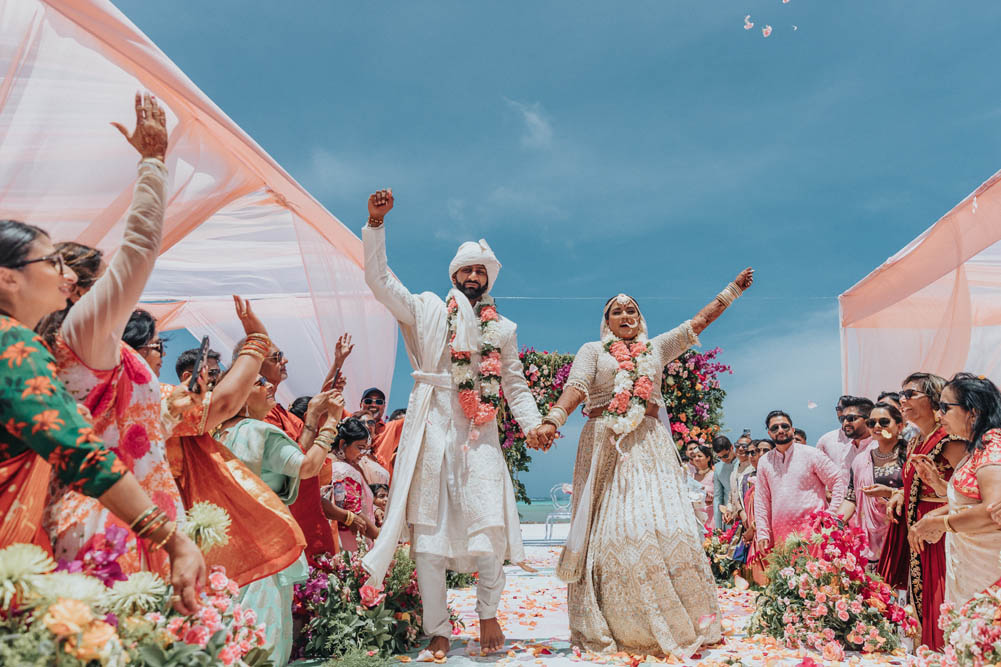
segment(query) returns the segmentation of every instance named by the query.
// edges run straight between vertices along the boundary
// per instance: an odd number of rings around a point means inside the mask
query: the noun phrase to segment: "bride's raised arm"
[[[749,267],[741,271],[735,279],[708,304],[701,309],[691,320],[691,325],[696,335],[700,334],[714,321],[745,291],[753,284],[754,269]]]

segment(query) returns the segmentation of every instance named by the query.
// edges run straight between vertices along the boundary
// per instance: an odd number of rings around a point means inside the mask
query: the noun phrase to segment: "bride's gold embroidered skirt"
[[[587,509],[577,506],[595,455],[588,537],[585,547],[575,554],[564,548],[557,573],[569,583],[569,617],[572,643],[596,652],[609,653],[620,651],[689,657],[703,645],[721,640],[720,615],[715,585],[702,544],[703,534],[688,494],[686,476],[668,432],[659,420],[648,417],[618,445],[625,455],[621,459],[602,419],[590,419],[582,430],[575,466],[573,490],[574,515]]]

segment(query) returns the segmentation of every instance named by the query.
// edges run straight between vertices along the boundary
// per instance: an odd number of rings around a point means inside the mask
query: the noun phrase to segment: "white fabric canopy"
[[[231,293],[250,297],[276,342],[290,359],[290,378],[282,387],[279,398],[315,393],[330,364],[336,338],[347,330],[357,345],[344,370],[349,380],[346,398],[350,408],[358,403],[362,389],[377,385],[389,394],[397,340],[395,319],[375,299],[364,283],[361,241],[316,201],[209,99],[113,5],[103,0],[2,0],[0,12],[0,217],[24,220],[48,229],[54,240],[75,240],[113,252],[118,244],[136,175],[138,155],[108,123],[117,121],[132,127],[134,93],[143,88],[155,94],[167,109],[170,146],[166,161],[170,173],[168,204],[161,257],[143,296],[164,328],[186,328],[198,338],[207,334],[224,357],[243,333],[232,307]]]
[[[901,380],[913,371],[928,371],[947,377],[964,370],[1001,382],[1001,172],[997,173],[917,238],[840,297],[843,386],[845,393],[876,397],[880,391],[899,388]]]

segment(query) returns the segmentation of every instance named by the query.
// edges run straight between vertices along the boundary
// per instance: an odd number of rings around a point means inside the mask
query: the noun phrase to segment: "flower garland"
[[[459,393],[459,401],[465,415],[477,427],[494,420],[501,403],[500,393],[501,385],[500,331],[498,314],[493,299],[485,294],[475,306],[475,311],[480,323],[480,361],[477,374],[473,372],[471,353],[455,350],[453,344],[455,337],[455,321],[458,307],[453,296],[447,301],[451,374]],[[478,380],[480,386],[479,393],[475,389]]]
[[[619,440],[636,429],[646,414],[647,405],[655,387],[653,379],[658,371],[649,342],[645,340],[626,341],[610,335],[603,342],[604,349],[617,361],[618,368],[614,380],[614,397],[602,414],[602,418],[610,421],[612,431],[619,436]]]

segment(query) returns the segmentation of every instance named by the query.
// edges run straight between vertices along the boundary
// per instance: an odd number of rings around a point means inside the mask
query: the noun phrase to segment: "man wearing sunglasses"
[[[759,552],[765,553],[777,544],[781,544],[789,534],[800,529],[805,518],[813,512],[825,509],[836,514],[842,503],[847,485],[847,478],[829,458],[815,448],[794,442],[793,426],[790,416],[781,410],[775,410],[766,417],[766,430],[777,447],[758,461],[754,506],[756,529],[755,538]],[[826,500],[829,491],[831,500]]]
[[[844,398],[842,414],[839,418],[841,424],[845,442],[830,443],[824,453],[835,463],[846,479],[856,456],[865,451],[873,442],[869,429],[866,422],[873,408],[873,403],[869,398],[849,396]]]
[[[375,423],[374,429],[372,432],[373,437],[379,435],[385,427],[383,420],[386,398],[384,393],[380,388],[372,387],[365,390],[360,401],[359,410],[360,413],[366,413],[374,419]]]

